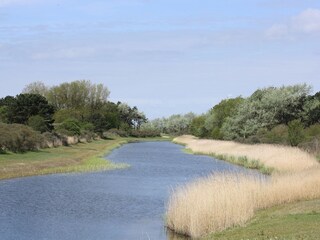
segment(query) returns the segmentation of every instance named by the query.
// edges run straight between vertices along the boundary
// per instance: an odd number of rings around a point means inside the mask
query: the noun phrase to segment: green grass
[[[237,227],[218,233],[210,235],[205,238],[207,240],[217,240],[221,239],[238,240],[242,239],[249,240],[298,240],[298,239],[313,240],[319,239],[320,233],[320,200],[309,201],[301,202],[279,206],[264,210],[258,212],[253,220],[243,227]]]
[[[128,167],[128,164],[115,164],[102,158],[105,155],[112,150],[128,142],[147,141],[159,141],[168,140],[160,137],[158,138],[147,138],[143,139],[129,138],[118,138],[106,140],[100,140],[89,143],[80,143],[75,145],[58,147],[59,148],[49,148],[34,152],[29,152],[21,154],[13,153],[0,154],[0,179],[4,179],[37,175],[60,173],[79,172],[100,171]]]
[[[194,153],[191,149],[187,148],[183,148],[182,151],[187,154],[194,154]]]

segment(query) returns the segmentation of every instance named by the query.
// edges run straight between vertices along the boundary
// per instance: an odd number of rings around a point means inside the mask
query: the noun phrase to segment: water
[[[109,171],[97,173],[75,174],[63,174],[32,177],[0,181],[0,240],[34,240],[38,239],[49,240],[101,240],[152,239],[159,240],[172,238],[171,234],[167,234],[164,227],[164,216],[166,203],[172,188],[202,176],[206,176],[212,172],[233,171],[248,171],[241,168],[210,157],[186,154],[181,151],[181,146],[167,142],[147,142],[128,144],[112,152],[107,158],[118,163],[127,163],[132,166],[128,169]]]

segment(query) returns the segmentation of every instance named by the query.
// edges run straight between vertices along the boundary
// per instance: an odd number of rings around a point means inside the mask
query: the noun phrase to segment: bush
[[[81,129],[80,124],[77,120],[71,119],[67,119],[69,120],[66,120],[61,124],[57,126],[57,132],[62,134],[70,136],[79,135],[81,134]]]
[[[288,128],[288,140],[291,145],[292,146],[296,146],[303,141],[305,137],[304,136],[304,132],[303,125],[300,120],[294,120],[290,122],[289,121]]]
[[[38,115],[33,115],[35,116],[31,116],[28,120],[28,125],[36,131],[38,131],[42,133],[48,131],[49,131],[47,124],[45,120],[42,116]]]
[[[129,135],[127,131],[126,133],[126,131],[114,128],[112,129],[111,129],[104,133],[105,136],[111,136],[109,135],[113,136],[126,137],[130,136]]]
[[[159,131],[153,130],[133,130],[130,132],[130,136],[138,138],[142,138],[155,137],[159,137],[161,136]]]
[[[314,140],[312,139],[316,138],[320,139],[320,124],[316,124],[312,125],[304,130],[304,134],[307,140]]]
[[[286,145],[288,141],[288,128],[286,125],[282,124],[276,126],[269,131],[266,129],[260,129],[255,136],[255,141],[258,141],[262,143],[269,143],[282,144]]]
[[[0,148],[2,152],[6,151],[19,152],[24,152],[32,150],[37,150],[39,149],[44,138],[43,138],[41,134],[35,131],[29,127],[24,125],[16,124],[8,124],[0,123]]]

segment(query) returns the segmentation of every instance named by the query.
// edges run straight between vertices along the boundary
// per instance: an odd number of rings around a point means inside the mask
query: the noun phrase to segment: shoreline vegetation
[[[266,179],[262,179],[244,174],[218,174],[199,179],[175,190],[170,197],[167,208],[166,223],[168,228],[180,234],[198,238],[210,235],[214,239],[219,236],[223,239],[229,239],[223,234],[245,226],[250,226],[250,220],[259,218],[263,211],[268,212],[272,207],[296,203],[300,201],[320,199],[320,165],[316,158],[300,149],[287,147],[261,144],[251,145],[236,143],[230,141],[200,140],[191,136],[182,136],[172,140],[176,143],[185,145],[189,152],[220,157],[228,161],[251,168],[258,168],[262,173],[264,169],[274,169],[270,177]],[[315,217],[319,217],[319,212],[315,212]],[[264,227],[259,228],[263,233]]]
[[[15,153],[9,152],[4,154],[0,154],[0,180],[32,176],[41,175],[65,173],[72,173],[91,172],[111,170],[129,167],[129,165],[124,163],[118,164],[113,163],[103,157],[108,154],[108,153],[126,143],[146,141],[170,141],[170,138],[164,138],[160,137],[156,138],[131,138],[116,137],[112,139],[101,139],[86,143],[79,143],[74,145],[43,149],[36,151],[31,151],[24,153]]]

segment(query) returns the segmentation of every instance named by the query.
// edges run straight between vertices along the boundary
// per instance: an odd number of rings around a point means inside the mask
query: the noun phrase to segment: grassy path
[[[126,164],[115,164],[102,158],[107,153],[123,144],[134,141],[144,141],[167,140],[162,138],[141,139],[129,138],[117,138],[115,139],[94,141],[90,143],[80,143],[75,145],[44,149],[34,152],[29,152],[22,154],[9,153],[5,154],[0,154],[0,179],[4,179],[38,175],[52,174],[57,173],[79,172],[102,171],[112,169],[128,167]]]

